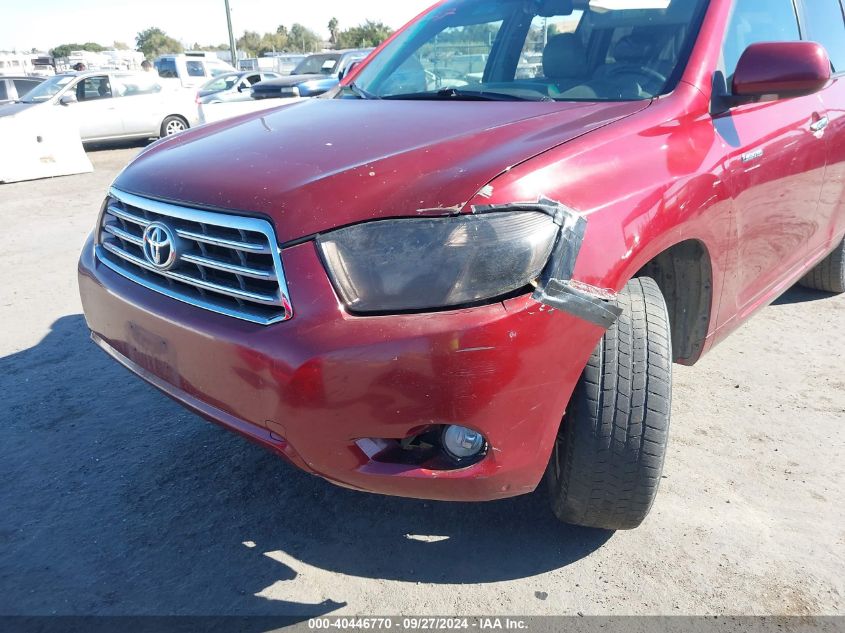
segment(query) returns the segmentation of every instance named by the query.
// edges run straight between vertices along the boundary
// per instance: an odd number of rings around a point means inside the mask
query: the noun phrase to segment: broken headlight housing
[[[510,211],[432,218],[412,218],[375,221],[339,229],[320,236],[317,240],[318,247],[336,291],[350,311],[360,313],[383,313],[432,310],[469,305],[501,297],[525,287],[541,274],[553,249],[559,229],[552,217],[542,212]]]

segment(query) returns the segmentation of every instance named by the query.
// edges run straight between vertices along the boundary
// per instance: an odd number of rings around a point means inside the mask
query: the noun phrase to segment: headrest
[[[555,35],[548,42],[543,53],[543,68],[545,77],[551,79],[583,78],[588,74],[586,50],[580,38],[576,34],[570,33]]]
[[[662,47],[666,40],[667,32],[663,29],[643,27],[620,39],[616,44],[613,51],[613,56],[617,62],[637,62],[642,63],[649,60],[657,47]]]

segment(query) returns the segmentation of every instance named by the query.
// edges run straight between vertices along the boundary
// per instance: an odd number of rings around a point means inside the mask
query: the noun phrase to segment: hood
[[[336,79],[336,77],[322,74],[307,74],[305,75],[291,75],[276,79],[268,80],[261,82],[256,86],[257,88],[274,89],[278,88],[296,86],[302,83],[315,80]]]
[[[115,181],[115,187],[128,192],[203,208],[265,214],[274,222],[280,241],[284,242],[363,220],[430,213],[461,207],[491,180],[509,168],[554,147],[647,107],[648,101],[617,103],[474,102],[314,99],[196,129],[159,142],[142,153]]]

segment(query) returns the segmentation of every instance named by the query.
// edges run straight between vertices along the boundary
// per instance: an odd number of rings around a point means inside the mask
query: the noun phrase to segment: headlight
[[[336,291],[352,312],[381,313],[456,307],[499,297],[525,286],[540,275],[550,256],[559,228],[550,216],[539,212],[496,212],[492,213],[436,218],[415,218],[375,221],[337,230],[320,236],[317,243]]]

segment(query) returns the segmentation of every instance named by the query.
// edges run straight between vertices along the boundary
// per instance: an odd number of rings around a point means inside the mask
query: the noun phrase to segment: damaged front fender
[[[551,256],[538,281],[533,299],[545,305],[568,313],[606,329],[612,326],[622,313],[622,309],[616,304],[616,294],[610,290],[597,288],[573,279],[576,262],[582,247],[588,221],[583,215],[561,203],[542,197],[537,203],[512,203],[500,205],[479,205],[473,207],[473,213],[486,213],[508,211],[538,211],[551,216],[560,228]]]

